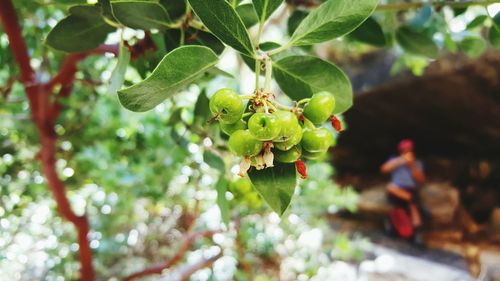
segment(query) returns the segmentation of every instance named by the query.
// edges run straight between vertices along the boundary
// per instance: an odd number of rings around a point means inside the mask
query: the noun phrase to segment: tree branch
[[[187,281],[192,274],[199,270],[207,267],[211,267],[217,260],[223,256],[223,250],[218,254],[209,258],[200,260],[199,262],[192,264],[183,266],[177,270],[173,272],[168,274],[161,279],[161,281]]]
[[[42,132],[41,141],[41,156],[42,168],[48,182],[49,187],[57,204],[58,211],[62,217],[74,224],[77,229],[80,259],[81,265],[81,274],[82,280],[89,281],[94,280],[94,272],[92,262],[93,259],[91,250],[87,236],[89,231],[89,224],[86,216],[77,216],[72,210],[68,199],[66,195],[64,183],[60,179],[56,170],[56,145],[57,139],[55,135]]]
[[[499,2],[496,0],[480,0],[458,1],[447,1],[413,2],[408,2],[385,4],[381,4],[377,6],[376,11],[402,11],[416,9],[421,8],[427,5],[433,6],[434,8],[439,9],[445,6],[448,6],[452,8],[464,8],[475,5],[481,6],[485,6]],[[313,8],[321,5],[323,3],[313,0],[288,0],[287,2],[292,5],[298,6],[302,6],[308,8]]]
[[[402,11],[416,9],[421,8],[427,5],[433,6],[436,10],[446,6],[453,8],[464,8],[475,5],[482,6],[486,6],[498,2],[498,0],[472,0],[470,1],[447,1],[425,2],[417,2],[401,3],[385,4],[377,6],[377,11]]]
[[[22,36],[22,31],[18,21],[16,12],[11,0],[2,0],[0,3],[0,19],[4,28],[4,30],[7,35],[9,39],[9,44],[15,58],[19,65],[20,69],[21,76],[21,80],[26,83],[32,83],[35,79],[35,73],[33,69],[30,64],[30,59],[25,42]]]
[[[26,45],[22,35],[22,31],[18,21],[17,14],[11,0],[0,0],[0,20],[9,40],[10,48],[20,68],[20,79],[25,86],[27,96],[31,104],[32,104],[36,107],[31,109],[33,116],[38,116],[36,108],[37,102],[35,97],[37,90],[34,86],[35,78],[35,73],[30,63],[30,59]]]
[[[146,269],[132,274],[124,278],[123,281],[130,281],[142,277],[154,274],[161,274],[163,270],[164,270],[173,266],[180,262],[185,255],[185,254],[192,246],[196,240],[201,237],[211,237],[220,231],[213,231],[207,230],[205,231],[192,233],[188,235],[185,239],[183,243],[172,258],[163,263],[158,264]]]
[[[12,53],[20,69],[21,77],[28,98],[33,120],[35,122],[40,135],[41,143],[40,158],[43,171],[47,179],[48,185],[57,205],[58,210],[62,217],[74,224],[78,234],[79,249],[81,268],[81,280],[86,281],[93,281],[95,277],[92,261],[92,253],[88,240],[89,224],[86,216],[78,216],[73,211],[66,195],[64,182],[60,180],[56,170],[57,136],[54,131],[55,120],[59,117],[61,107],[57,101],[52,101],[53,87],[58,84],[63,85],[59,93],[60,97],[68,97],[72,90],[78,61],[91,54],[100,54],[107,52],[118,53],[118,47],[114,45],[104,45],[89,52],[69,55],[65,60],[59,72],[48,84],[42,85],[35,80],[35,71],[31,66],[28,52],[14,6],[11,0],[0,0],[0,20],[7,35]]]

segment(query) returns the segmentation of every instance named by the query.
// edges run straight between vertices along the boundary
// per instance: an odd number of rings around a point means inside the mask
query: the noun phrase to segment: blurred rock
[[[420,195],[422,207],[430,216],[430,225],[448,225],[452,223],[459,206],[459,191],[447,183],[429,183],[421,190]]]
[[[491,239],[495,241],[500,242],[500,207],[496,207],[492,212],[490,224],[490,235]]]
[[[366,190],[361,193],[358,202],[358,212],[365,216],[385,216],[391,208],[391,206],[386,197],[385,190],[386,190],[385,186],[377,186]]]
[[[478,279],[480,281],[500,281],[500,252],[486,251],[482,251],[479,258],[480,259],[481,269],[481,274]]]

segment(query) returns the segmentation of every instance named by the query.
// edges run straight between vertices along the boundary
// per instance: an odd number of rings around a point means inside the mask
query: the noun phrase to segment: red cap
[[[398,149],[401,151],[412,151],[414,148],[414,144],[412,140],[408,139],[401,140],[398,146]]]

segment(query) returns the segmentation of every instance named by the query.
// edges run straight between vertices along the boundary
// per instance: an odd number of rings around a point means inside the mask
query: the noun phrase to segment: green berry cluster
[[[244,175],[252,165],[258,170],[274,166],[274,160],[284,163],[296,163],[302,159],[317,159],[322,157],[336,141],[329,129],[319,127],[328,120],[332,120],[332,125],[339,131],[339,121],[333,114],[336,104],[334,96],[328,92],[321,92],[314,94],[311,98],[298,101],[291,107],[280,104],[276,102],[272,93],[257,91],[251,96],[240,96],[234,90],[225,88],[219,90],[211,97],[209,105],[214,120],[218,120],[222,131],[229,136],[228,146],[231,151],[238,156],[243,157],[240,167],[240,175]],[[245,113],[244,99],[248,99],[250,103]],[[303,174],[297,164],[298,173]]]
[[[248,178],[239,178],[232,181],[229,186],[229,190],[233,195],[235,200],[238,204],[242,203],[253,208],[258,208],[262,206],[262,201],[259,195]]]

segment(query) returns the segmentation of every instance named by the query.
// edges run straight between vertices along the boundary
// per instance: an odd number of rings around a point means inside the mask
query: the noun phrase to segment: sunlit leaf
[[[486,50],[487,46],[486,41],[483,39],[479,37],[465,37],[460,43],[460,47],[464,52],[466,55],[472,58],[476,58],[482,55],[485,50]]]
[[[273,210],[281,216],[289,206],[294,193],[297,182],[296,177],[296,169],[294,164],[277,164],[275,167],[258,170],[254,169],[249,172],[249,177],[255,188]]]
[[[90,5],[78,5],[70,8],[70,15],[59,22],[57,24],[49,33],[46,40],[46,44],[55,49],[68,52],[78,52],[90,50],[97,47],[105,41],[108,33],[112,32],[114,28],[106,23],[101,16],[101,11],[99,7]]]
[[[298,100],[311,97],[315,93],[323,91],[327,91],[333,94],[336,100],[336,106],[335,113],[342,113],[352,106],[353,93],[351,84],[348,78],[341,69],[331,63],[312,56],[291,56],[281,59],[273,64],[273,71],[277,82],[284,93],[294,100]]]
[[[247,31],[241,19],[233,7],[226,0],[212,0],[208,1],[204,0],[188,0],[192,8],[196,14],[207,28],[217,37],[222,41],[236,50],[242,53],[253,57],[255,52]]]
[[[236,7],[236,10],[238,14],[247,28],[251,27],[258,23],[259,19],[252,4],[250,3],[246,3],[248,4],[243,4]]]
[[[361,42],[375,46],[379,47],[383,47],[386,42],[385,35],[383,32],[382,28],[378,22],[372,17],[370,17],[357,28],[349,34],[349,37]]]
[[[113,1],[111,2],[113,14],[118,21],[124,25],[131,28],[148,30],[151,29],[161,29],[167,27],[171,20],[164,7],[160,4],[156,2],[134,1]]]
[[[131,56],[130,52],[128,48],[124,46],[120,46],[120,50],[117,64],[111,75],[110,81],[109,92],[113,94],[115,94],[122,86],[124,82],[126,70],[130,61]]]
[[[176,49],[166,55],[154,70],[151,75],[141,82],[125,89],[119,91],[119,99],[123,106],[130,110],[141,112],[149,110],[153,108],[167,98],[175,94],[191,83],[216,64],[218,59],[216,55],[211,49],[201,46],[185,46]]]
[[[348,33],[355,29],[371,15],[377,5],[378,0],[328,0],[320,6],[312,11],[300,24],[292,35],[291,40],[292,45],[298,46],[303,45],[309,45],[330,40]]]
[[[221,214],[222,221],[227,225],[229,224],[230,218],[230,213],[229,206],[228,202],[226,198],[226,194],[228,187],[229,183],[228,182],[224,177],[220,177],[216,184],[217,198],[217,204],[220,210]]]
[[[401,26],[396,32],[396,39],[400,46],[406,51],[413,54],[425,56],[435,58],[439,55],[439,50],[437,46],[432,39],[423,34],[412,29],[406,26]]]
[[[280,6],[283,1],[284,0],[252,0],[253,4],[254,7],[260,21],[263,22],[270,17],[273,12]]]

